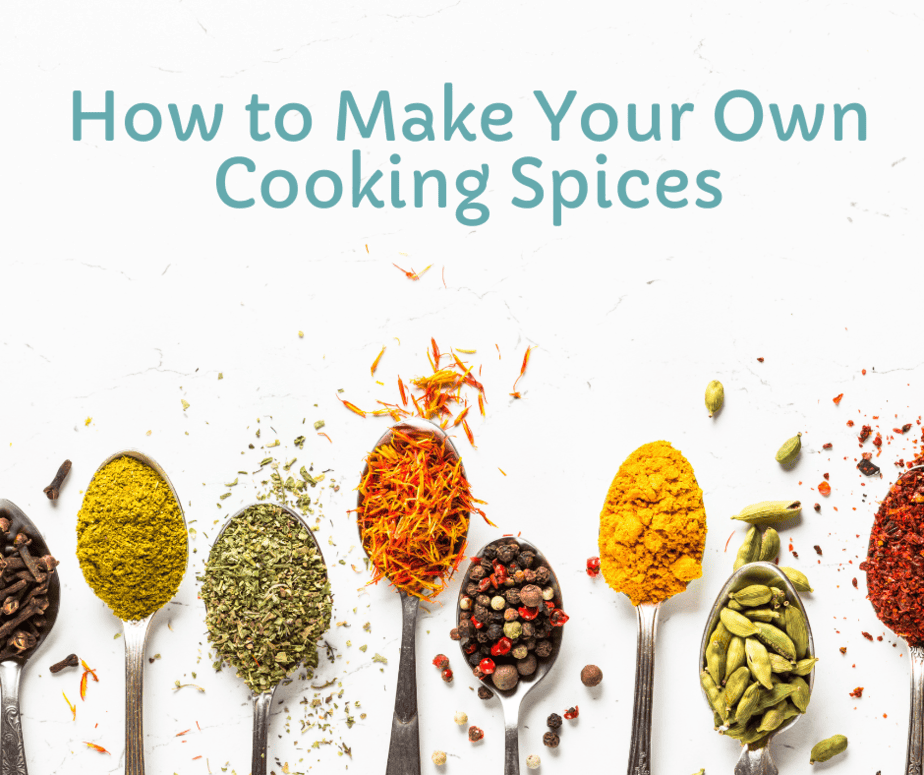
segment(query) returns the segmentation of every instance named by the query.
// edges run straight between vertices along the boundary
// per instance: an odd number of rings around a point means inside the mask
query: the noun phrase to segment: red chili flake
[[[578,717],[579,713],[579,706],[576,705],[566,710],[564,714],[564,718],[568,720],[572,720]]]
[[[861,373],[863,374],[861,375],[866,375],[867,371],[866,369],[862,369]]]
[[[871,460],[872,456],[872,452],[863,452],[861,456],[863,460]]]
[[[827,443],[823,444],[823,449],[829,449],[833,448],[833,444],[829,442],[830,443]]]
[[[818,485],[818,490],[820,494],[826,497],[830,495],[831,490],[831,486],[825,480]]]
[[[549,616],[549,620],[553,627],[562,627],[570,618],[562,609],[554,609]]]
[[[819,545],[814,545],[814,547],[813,547],[817,554],[821,556],[822,555],[822,551]]]
[[[846,424],[847,424],[848,427],[854,427],[854,423],[855,424],[853,420],[848,420]]]
[[[449,660],[447,656],[443,654],[438,654],[432,659],[432,664],[436,667],[441,670],[449,666]]]
[[[821,507],[819,503],[815,503],[813,508],[816,512],[820,512],[821,508]]]
[[[110,752],[104,748],[96,744],[88,742],[83,743],[88,747],[92,749],[101,753],[104,753],[111,756]]]
[[[586,563],[586,571],[588,576],[595,577],[599,575],[600,571],[600,557],[590,557]]]
[[[844,395],[842,392],[841,394],[840,394],[833,398],[833,403],[834,401],[835,405],[839,405]]]
[[[861,634],[868,640],[872,642],[873,640],[873,636],[869,633],[865,631],[862,631]]]
[[[531,352],[536,346],[527,347],[523,360],[520,372],[513,385],[511,394],[510,395],[516,398],[521,398],[520,394],[516,391],[516,387],[519,380],[525,373],[530,357]]]
[[[840,647],[839,649],[840,653],[845,654],[847,653],[847,647]]]
[[[862,473],[867,476],[872,476],[879,473],[881,469],[873,463],[869,459],[865,457],[858,462],[857,467],[860,471]]]
[[[484,658],[479,664],[479,668],[484,675],[489,675],[495,673],[496,666],[493,660],[489,658]]]
[[[484,737],[484,731],[476,726],[470,726],[468,733],[468,739],[472,742],[476,742],[482,740]]]
[[[508,654],[512,648],[512,643],[510,639],[506,637],[502,637],[495,645],[491,647],[491,656],[502,656]]]
[[[765,357],[759,357],[758,356],[757,361],[763,363],[765,359],[763,358]]]
[[[861,443],[865,442],[867,438],[871,435],[872,430],[870,425],[863,425],[861,431],[859,435],[859,440]]]
[[[855,576],[852,580],[852,585],[855,587],[853,588],[858,588],[858,582],[856,577]]]
[[[518,612],[521,618],[527,621],[533,621],[537,616],[539,611],[538,607],[534,608],[524,607],[518,607]]]
[[[441,676],[443,681],[450,684],[453,680],[453,671],[447,667],[441,671]]]
[[[901,429],[902,434],[903,433],[907,433],[910,429],[911,430],[913,426],[912,423],[906,423],[908,424],[903,425]]]
[[[478,584],[478,592],[480,593],[484,592],[492,583],[491,575],[484,578],[480,580]]]
[[[856,687],[851,693],[850,691],[850,696],[857,699],[861,698],[865,687]]]
[[[828,481],[830,477],[828,472],[827,474],[827,472],[823,474],[824,479]]]
[[[797,551],[791,550],[791,553],[794,558],[797,559],[799,558],[799,555]]]
[[[873,441],[873,445],[877,447],[881,447],[883,440],[881,434],[882,433],[877,432],[876,436]]]

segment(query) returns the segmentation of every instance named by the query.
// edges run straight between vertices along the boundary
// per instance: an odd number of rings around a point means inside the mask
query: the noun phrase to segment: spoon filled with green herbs
[[[214,542],[202,576],[201,597],[205,604],[208,639],[217,654],[216,668],[223,662],[230,664],[254,695],[254,724],[251,775],[265,775],[270,704],[276,687],[301,664],[310,671],[318,666],[317,644],[329,626],[332,612],[332,597],[326,565],[314,535],[301,517],[289,507],[275,503],[263,502],[246,506],[229,519]]]

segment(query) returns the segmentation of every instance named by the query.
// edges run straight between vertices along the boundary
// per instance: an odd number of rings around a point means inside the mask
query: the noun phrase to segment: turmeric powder
[[[689,581],[702,576],[701,563],[706,531],[706,517],[702,494],[689,461],[666,441],[656,441],[642,446],[633,452],[620,467],[609,489],[600,519],[599,545],[601,570],[609,586],[628,595],[634,605],[660,602],[685,589]]]

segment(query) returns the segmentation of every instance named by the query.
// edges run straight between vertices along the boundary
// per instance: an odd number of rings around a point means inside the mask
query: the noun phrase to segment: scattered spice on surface
[[[527,768],[535,770],[539,768],[541,764],[541,760],[539,756],[535,754],[530,754],[532,755],[527,756],[526,761]]]
[[[442,766],[446,764],[447,759],[447,755],[444,751],[440,750],[435,750],[431,756],[431,759],[434,765],[438,766]]]
[[[553,713],[548,716],[547,721],[547,725],[551,730],[559,729],[562,725],[562,717],[555,713]]]
[[[831,488],[830,484],[826,481],[822,481],[818,486],[818,491],[822,496],[827,497],[831,494]]]
[[[558,734],[552,731],[544,733],[542,740],[545,746],[553,749],[558,747],[560,743],[560,738]]]
[[[579,716],[579,706],[573,706],[566,710],[564,714],[564,719],[569,720],[573,720]]]
[[[398,589],[421,599],[432,600],[438,596],[462,560],[471,511],[480,514],[488,524],[493,525],[476,504],[483,502],[473,498],[460,461],[448,441],[409,426],[398,425],[392,429],[390,440],[377,446],[367,457],[367,468],[358,489],[361,501],[356,511],[362,543],[374,568],[373,584],[385,578]]]
[[[77,521],[77,554],[84,577],[93,591],[120,619],[130,621],[143,619],[166,604],[176,593],[185,572],[188,553],[188,538],[181,508],[170,486],[153,468],[132,457],[124,456],[114,459],[97,472],[86,491]]]
[[[72,466],[72,462],[67,458],[60,466],[55,475],[52,481],[43,491],[49,500],[56,500],[59,496],[61,487],[69,472]]]
[[[595,665],[587,665],[582,670],[580,675],[582,684],[588,687],[595,687],[601,683],[603,675],[601,669]]]
[[[834,401],[835,405],[839,405],[844,395],[842,392],[841,394],[840,394],[833,398],[833,403]]]
[[[872,642],[873,641],[873,637],[869,632],[863,631],[860,633],[864,636],[863,637]]]
[[[632,453],[620,467],[609,489],[600,519],[599,544],[602,572],[609,586],[628,595],[634,605],[660,602],[685,589],[688,583],[702,574],[701,563],[706,531],[706,518],[702,493],[689,462],[665,440],[644,445]]]
[[[866,476],[873,476],[880,473],[880,467],[873,463],[871,460],[864,457],[858,462],[857,467],[860,472]]]
[[[62,671],[67,667],[75,667],[79,665],[79,660],[76,654],[70,654],[62,660],[56,663],[49,668],[50,673],[55,674]]]
[[[857,687],[852,691],[851,691],[849,696],[853,698],[862,698],[864,687]]]
[[[468,734],[468,738],[470,742],[478,742],[484,738],[484,734],[483,730],[478,727],[473,725],[469,727]]]
[[[104,748],[96,744],[88,742],[83,743],[89,748],[101,753],[104,753],[111,756],[110,752]]]
[[[463,711],[457,711],[454,715],[453,721],[459,726],[463,726],[468,723],[468,718],[467,714]]]
[[[587,575],[593,578],[600,574],[600,557],[590,557],[586,563],[586,569]]]
[[[236,668],[238,675],[255,694],[270,690],[302,663],[310,673],[318,664],[317,644],[331,622],[332,596],[324,562],[311,534],[296,517],[277,504],[262,503],[247,508],[232,520],[214,543],[200,580],[202,584],[200,595],[205,605],[209,641],[219,657],[216,668],[224,661]]]
[[[512,388],[511,396],[517,399],[522,397],[516,388],[519,381],[525,374],[532,350],[536,348],[536,346],[528,346],[525,352],[520,372],[515,381]]]

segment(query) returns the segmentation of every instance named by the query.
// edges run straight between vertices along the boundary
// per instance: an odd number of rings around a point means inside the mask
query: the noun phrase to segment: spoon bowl
[[[254,718],[251,775],[267,775],[267,750],[269,726],[269,713],[274,693],[279,684],[277,683],[271,689],[254,695]],[[273,502],[273,505],[281,509],[306,531],[325,568],[325,580],[330,578],[319,543],[304,518],[288,505]],[[266,502],[256,502],[245,506],[229,517],[219,531],[212,545],[209,562],[221,538],[230,525],[252,507],[266,504]]]
[[[487,675],[479,679],[484,686],[498,696],[503,709],[505,721],[505,754],[504,775],[518,775],[520,771],[519,765],[518,738],[519,715],[523,700],[541,681],[549,672],[560,654],[564,627],[553,627],[550,639],[554,649],[548,657],[539,660],[535,672],[529,676],[521,676],[513,689],[505,690],[497,688]],[[521,551],[530,551],[536,556],[535,564],[547,566],[551,575],[549,585],[555,592],[553,600],[557,608],[563,608],[561,587],[554,570],[544,554],[533,544],[523,538],[507,536],[489,542],[475,554],[479,557],[483,556],[486,549],[515,542],[519,545]],[[458,622],[462,610],[460,604],[464,594],[463,590],[469,581],[469,574],[466,573],[457,601],[455,622]],[[460,643],[464,661],[468,664],[468,657]]]
[[[761,585],[783,587],[790,605],[797,607],[804,617],[808,636],[808,646],[805,657],[815,657],[815,648],[810,623],[800,596],[788,578],[775,564],[768,562],[747,563],[732,574],[719,593],[709,615],[703,635],[699,654],[698,673],[702,671],[710,635],[720,621],[720,613],[729,601],[729,594],[751,585]],[[799,714],[787,720],[756,744],[745,744],[735,770],[735,775],[777,775],[778,769],[772,758],[770,747],[774,737],[795,725],[803,714]],[[814,682],[814,668],[806,678],[811,692]],[[711,714],[713,710],[704,689],[700,689]]]
[[[60,608],[60,580],[57,572],[50,572],[48,579],[48,607],[43,614],[46,623],[39,635],[36,643],[26,656],[13,655],[0,662],[0,766],[4,773],[9,772],[19,775],[27,775],[19,703],[19,685],[22,670],[26,663],[39,649],[54,625]],[[50,554],[47,544],[37,527],[22,510],[9,500],[0,499],[0,516],[10,520],[10,533],[14,536],[21,531],[29,535],[36,550],[33,554],[44,556]]]
[[[402,635],[396,696],[385,775],[420,775],[419,723],[416,684],[416,626],[420,600],[407,592],[399,590],[402,613]],[[414,437],[429,436],[441,442],[449,460],[454,463],[460,460],[458,451],[450,438],[443,429],[430,421],[418,418],[406,418],[389,428],[377,441],[372,451],[390,442],[398,430]],[[364,499],[361,490],[357,498],[357,513],[362,510]],[[357,519],[360,542],[366,552],[363,532]],[[364,480],[369,471],[368,458],[359,481]],[[462,545],[455,547],[455,552],[462,551],[465,539],[464,535],[459,539]],[[460,471],[464,479],[464,466]]]
[[[158,609],[141,620],[122,620],[126,660],[125,667],[126,689],[126,726],[125,775],[144,775],[143,714],[143,666],[149,626]],[[116,459],[123,457],[133,458],[155,471],[165,482],[177,503],[187,536],[186,566],[184,576],[189,564],[188,527],[181,499],[164,469],[154,460],[138,450],[126,449],[112,454],[102,462],[91,478],[90,483],[103,468]]]

